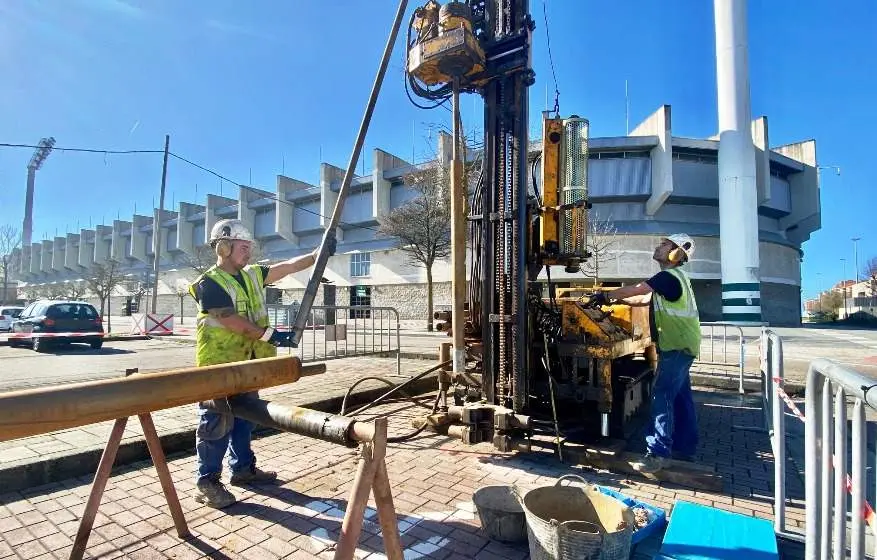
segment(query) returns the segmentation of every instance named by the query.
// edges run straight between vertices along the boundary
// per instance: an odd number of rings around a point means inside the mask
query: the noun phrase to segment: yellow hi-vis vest
[[[700,324],[697,306],[690,280],[684,272],[677,268],[671,268],[666,271],[678,279],[682,288],[682,295],[677,301],[670,301],[661,296],[657,292],[653,292],[653,300],[654,322],[658,332],[657,343],[660,351],[682,350],[695,357],[699,355],[701,336]]]
[[[223,327],[219,321],[200,310],[197,316],[196,339],[196,366],[203,366],[276,356],[276,348],[271,344],[258,340],[254,340]],[[226,291],[234,303],[237,313],[260,327],[269,327],[263,277],[259,266],[249,265],[242,269],[241,275],[246,285],[246,289],[231,275],[215,266],[210,268],[189,287],[190,294],[198,301],[195,287],[203,277],[210,278]]]

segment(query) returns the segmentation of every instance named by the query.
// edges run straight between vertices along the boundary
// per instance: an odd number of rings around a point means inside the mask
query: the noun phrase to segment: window
[[[370,275],[370,253],[351,253],[350,270],[350,277],[366,277]]]

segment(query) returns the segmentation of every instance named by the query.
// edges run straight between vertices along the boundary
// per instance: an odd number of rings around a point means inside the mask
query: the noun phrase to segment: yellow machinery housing
[[[485,69],[485,54],[472,30],[471,13],[469,6],[461,2],[451,2],[440,7],[435,0],[431,0],[415,12],[413,26],[418,32],[417,40],[408,53],[408,72],[429,86],[451,83],[455,79],[459,79],[483,73]]]

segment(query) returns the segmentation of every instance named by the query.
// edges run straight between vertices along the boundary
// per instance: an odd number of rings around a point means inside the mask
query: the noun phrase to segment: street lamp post
[[[848,317],[847,297],[846,284],[846,273],[845,269],[846,259],[841,257],[840,260],[843,264],[842,289],[842,294],[844,305],[844,318]]]
[[[855,274],[855,278],[857,284],[859,280],[858,262],[857,253],[857,243],[862,238],[858,237],[853,237],[852,240],[854,244],[854,256]]]

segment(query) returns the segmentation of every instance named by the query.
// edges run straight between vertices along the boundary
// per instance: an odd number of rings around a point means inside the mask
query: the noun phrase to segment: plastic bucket
[[[482,530],[488,538],[504,542],[513,543],[523,542],[527,540],[527,532],[525,515],[514,488],[503,485],[492,485],[479,488],[473,494],[473,499],[481,524]]]

